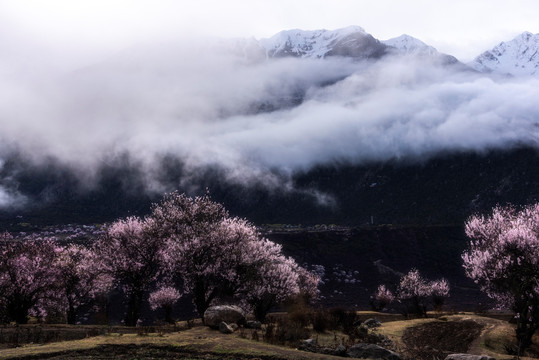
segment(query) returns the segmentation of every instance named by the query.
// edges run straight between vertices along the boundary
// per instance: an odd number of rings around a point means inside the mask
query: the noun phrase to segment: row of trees
[[[124,293],[127,305],[125,324],[134,326],[140,317],[143,302],[149,299],[151,307],[168,309],[168,318],[172,305],[184,294],[190,294],[197,311],[201,316],[210,304],[220,299],[234,299],[251,308],[259,319],[263,319],[270,308],[291,297],[301,294],[307,297],[316,297],[319,279],[282,254],[280,246],[260,236],[252,225],[242,219],[230,217],[222,205],[214,202],[207,196],[192,198],[176,192],[165,196],[161,203],[153,205],[151,214],[144,218],[132,217],[116,221],[89,247],[74,244],[62,246],[50,239],[34,239],[15,242],[7,232],[0,236],[0,315],[4,321],[26,322],[29,315],[42,316],[51,309],[63,313],[69,323],[75,323],[80,308],[114,288]],[[472,216],[465,224],[466,234],[472,240],[462,256],[466,273],[501,308],[512,309],[517,316],[516,334],[522,351],[531,344],[531,340],[539,325],[539,203],[520,209],[496,207],[490,216]],[[424,314],[429,300],[438,307],[449,294],[449,284],[443,279],[428,283],[415,268],[402,278],[394,295],[384,286],[379,287],[375,299],[380,308],[396,299],[407,304],[410,311]]]
[[[379,311],[395,301],[398,301],[401,305],[401,310],[406,314],[413,313],[422,316],[426,316],[428,306],[431,302],[435,310],[440,310],[444,302],[445,298],[449,297],[450,287],[448,281],[444,278],[433,281],[426,281],[417,269],[412,269],[406,274],[402,276],[396,290],[395,294],[384,285],[380,285],[377,289],[372,299],[371,304],[375,310]]]
[[[184,294],[190,294],[200,316],[213,302],[224,299],[232,300],[252,309],[261,320],[271,308],[289,298],[301,295],[308,298],[317,296],[318,278],[301,267],[292,259],[283,255],[281,246],[261,237],[254,226],[242,219],[230,216],[222,205],[212,201],[207,195],[193,198],[175,192],[168,195],[158,204],[153,205],[151,214],[145,218],[133,217],[116,221],[90,246],[72,244],[60,246],[57,241],[46,239],[16,241],[5,232],[0,240],[0,313],[4,321],[26,322],[29,315],[42,316],[51,311],[63,313],[68,323],[75,323],[81,308],[88,305],[99,295],[106,295],[112,288],[121,291],[126,301],[125,324],[134,326],[140,318],[143,303],[148,300],[152,309],[163,308],[169,321],[172,305]]]

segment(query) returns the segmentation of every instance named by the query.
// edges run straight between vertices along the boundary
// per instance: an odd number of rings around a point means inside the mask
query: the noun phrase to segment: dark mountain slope
[[[324,276],[325,284],[321,285],[321,292],[324,297],[323,302],[326,306],[342,306],[369,309],[369,300],[379,284],[386,284],[392,291],[396,288],[401,274],[406,273],[413,268],[417,268],[426,279],[433,280],[445,277],[451,284],[451,296],[447,302],[447,308],[453,308],[473,311],[477,309],[479,304],[488,301],[473,282],[465,276],[462,266],[461,254],[468,245],[462,226],[368,226],[334,231],[291,231],[266,234],[270,239],[283,245],[284,252],[296,259],[301,263],[324,265],[325,271]],[[342,275],[343,271],[352,276],[348,276]]]
[[[161,181],[171,190],[178,189],[191,195],[202,194],[207,187],[216,201],[223,202],[232,214],[245,217],[257,224],[278,223],[311,225],[332,223],[347,225],[376,224],[461,224],[471,213],[487,211],[497,204],[528,204],[539,200],[539,155],[536,149],[523,148],[505,151],[499,150],[481,154],[472,153],[446,154],[419,163],[402,160],[364,165],[340,164],[319,167],[294,175],[287,190],[267,187],[261,184],[246,185],[223,181],[224,173],[218,169],[207,169],[196,174],[188,173],[182,166],[181,162],[170,157],[163,160]],[[0,212],[0,224],[4,229],[21,222],[42,225],[73,223],[91,223],[109,221],[132,214],[142,215],[149,212],[151,202],[159,200],[162,194],[150,194],[145,191],[144,177],[136,165],[127,160],[103,167],[96,177],[96,183],[91,187],[85,186],[67,169],[55,163],[33,166],[16,157],[4,164],[1,179],[8,179],[28,199],[26,208],[5,209]]]

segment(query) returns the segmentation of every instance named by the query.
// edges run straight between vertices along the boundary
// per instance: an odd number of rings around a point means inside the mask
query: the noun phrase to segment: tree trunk
[[[125,325],[130,326],[135,326],[140,317],[143,297],[143,291],[134,291],[129,295],[129,299],[127,311],[125,319]]]
[[[519,344],[519,355],[523,355],[525,350],[532,344],[532,339],[539,325],[538,320],[534,315],[537,313],[535,309],[537,308],[535,304],[526,302],[522,303],[518,303],[513,309],[518,315],[516,327],[516,334],[517,340]]]
[[[195,304],[198,314],[203,318],[205,312],[209,306],[209,305],[213,299],[212,293],[206,299],[206,289],[203,281],[197,280],[194,287],[193,292],[193,300]]]
[[[14,321],[18,324],[25,324],[29,321],[28,312],[31,307],[32,306],[30,302],[20,298],[21,297],[17,297],[17,298],[10,300],[7,307],[7,314],[10,320]]]
[[[67,323],[72,325],[76,324],[76,318],[77,312],[73,305],[69,303],[69,307],[66,315],[67,319]]]
[[[523,355],[525,351],[532,343],[532,338],[536,330],[534,326],[527,321],[518,321],[517,323],[516,336],[519,343],[519,355]]]
[[[254,315],[256,319],[262,323],[266,322],[265,321],[266,316],[271,309],[272,307],[276,305],[276,300],[272,297],[266,297],[268,298],[263,298],[254,303],[253,310]]]
[[[174,322],[171,315],[172,315],[172,306],[168,305],[166,305],[164,306],[165,316],[165,322],[171,324],[175,323]]]

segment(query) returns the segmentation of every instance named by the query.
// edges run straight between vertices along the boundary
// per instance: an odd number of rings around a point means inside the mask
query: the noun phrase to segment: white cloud
[[[60,78],[43,76],[39,82],[24,78],[6,79],[0,83],[0,125],[3,146],[17,149],[38,163],[52,156],[75,170],[83,177],[90,179],[100,166],[127,152],[144,169],[151,188],[159,188],[156,160],[167,153],[179,158],[193,171],[208,165],[219,165],[233,179],[241,181],[256,179],[273,182],[272,171],[288,173],[338,161],[358,163],[399,158],[415,159],[431,156],[444,151],[481,151],[524,144],[539,147],[539,81],[535,79],[495,79],[471,72],[463,72],[413,60],[391,59],[369,64],[336,59],[318,60],[285,59],[250,63],[221,52],[217,56],[208,45],[192,49],[192,43],[170,43],[133,49],[107,61]],[[256,111],[272,106],[281,110],[268,112]],[[5,202],[10,200],[5,190],[2,195]],[[298,104],[300,94],[303,102]]]

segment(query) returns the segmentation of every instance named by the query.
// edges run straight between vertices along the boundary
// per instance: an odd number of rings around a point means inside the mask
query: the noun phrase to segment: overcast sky
[[[392,0],[261,0],[95,0],[87,1],[65,0],[0,0],[0,44],[4,53],[22,55],[40,48],[44,61],[51,59],[61,65],[76,66],[80,63],[89,62],[140,42],[169,41],[176,38],[196,34],[230,37],[269,37],[281,30],[295,28],[309,30],[325,28],[334,29],[351,25],[359,25],[378,39],[384,40],[405,33],[418,38],[444,52],[449,53],[464,61],[468,61],[483,51],[489,49],[501,41],[511,39],[522,31],[539,32],[539,0],[453,0],[449,1],[423,0],[396,1]]]

